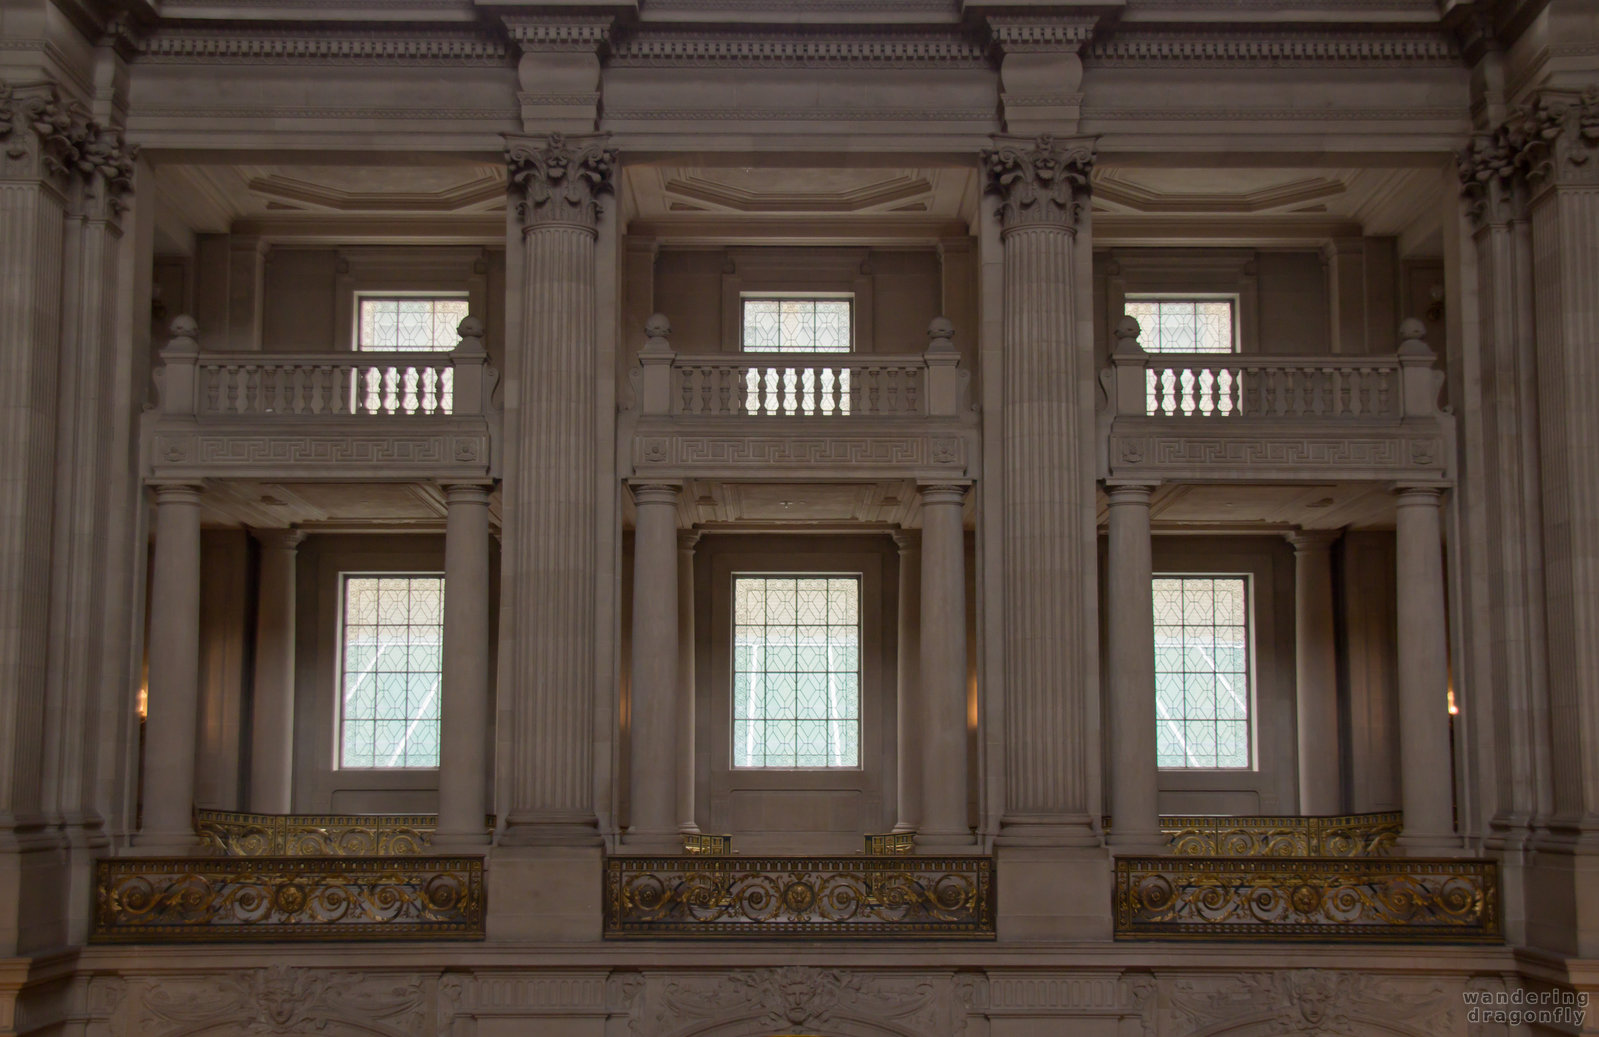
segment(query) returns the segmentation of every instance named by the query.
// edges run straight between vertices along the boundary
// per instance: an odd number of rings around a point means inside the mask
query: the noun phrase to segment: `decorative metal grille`
[[[462,297],[360,297],[359,302],[359,325],[358,348],[362,350],[447,351],[454,349],[458,343],[457,325],[468,316],[469,301]]]
[[[743,302],[743,350],[754,352],[848,353],[852,346],[851,323],[852,301],[847,299],[787,298],[745,298]]]
[[[737,576],[734,583],[733,766],[748,768],[818,768],[859,766],[860,700],[860,587],[859,576]]]
[[[1139,343],[1147,353],[1231,353],[1237,350],[1235,327],[1236,300],[1231,298],[1128,297],[1124,312],[1138,321],[1141,329]]]
[[[1161,576],[1153,579],[1155,663],[1157,699],[1157,765],[1172,768],[1245,768],[1251,765],[1250,722],[1250,668],[1248,578],[1244,576]]]
[[[431,768],[439,765],[443,578],[435,575],[345,576],[344,591],[341,732],[341,766],[348,768]]]

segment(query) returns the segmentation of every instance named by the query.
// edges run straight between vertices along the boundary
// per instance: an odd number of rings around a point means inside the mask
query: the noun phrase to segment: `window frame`
[[[1158,726],[1164,722],[1159,715],[1157,690],[1157,771],[1163,774],[1257,774],[1262,772],[1259,693],[1260,673],[1257,657],[1259,634],[1256,618],[1256,573],[1249,571],[1162,571],[1151,572],[1151,591],[1153,596],[1154,582],[1163,579],[1239,579],[1244,585],[1246,679],[1248,684],[1245,724],[1248,743],[1248,764],[1243,766],[1167,766],[1158,763]],[[1160,674],[1156,655],[1155,677],[1158,685]],[[1216,723],[1215,716],[1206,719]],[[1152,653],[1158,647],[1152,643]],[[1184,716],[1185,723],[1191,718]]]
[[[1141,326],[1140,345],[1144,350],[1156,356],[1168,354],[1186,355],[1235,356],[1242,352],[1242,293],[1238,291],[1228,292],[1171,292],[1134,291],[1123,294],[1123,314],[1127,313],[1127,306],[1136,303],[1187,303],[1226,302],[1230,304],[1231,348],[1225,351],[1167,350],[1151,349],[1146,337],[1150,329]]]
[[[442,596],[438,626],[440,648],[439,695],[440,763],[429,766],[351,766],[345,764],[343,754],[345,714],[344,680],[346,673],[346,620],[348,609],[348,587],[350,578],[393,579],[438,579],[443,593],[444,571],[340,569],[334,573],[335,631],[332,656],[334,668],[331,703],[334,714],[331,727],[332,739],[330,770],[336,774],[437,774],[442,766],[443,680],[443,611]]]
[[[430,300],[434,302],[443,301],[457,301],[466,303],[468,316],[473,310],[471,293],[464,290],[438,290],[394,291],[357,289],[353,292],[351,340],[352,351],[359,354],[372,354],[424,352],[448,353],[454,349],[459,340],[447,347],[412,348],[381,346],[368,347],[362,342],[361,333],[363,304],[367,302]]]
[[[732,711],[736,708],[737,652],[737,622],[730,614],[728,624],[730,638],[727,671],[728,721],[726,750],[729,770],[736,774],[785,772],[792,773],[839,773],[864,772],[866,752],[865,686],[866,614],[865,574],[861,571],[779,570],[760,569],[756,570],[735,570],[729,574],[728,599],[730,610],[737,607],[738,580],[743,579],[852,579],[855,584],[856,606],[856,683],[855,724],[857,761],[853,765],[791,766],[741,766],[734,762],[737,718]]]
[[[857,304],[854,292],[802,291],[744,291],[739,294],[737,327],[738,351],[742,354],[763,357],[849,357],[857,352]],[[849,342],[847,348],[840,350],[761,348],[751,348],[745,339],[746,309],[749,302],[783,302],[788,301],[831,302],[844,301],[848,303],[848,322]]]

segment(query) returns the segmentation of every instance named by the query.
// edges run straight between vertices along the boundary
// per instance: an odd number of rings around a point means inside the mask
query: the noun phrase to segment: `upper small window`
[[[362,350],[424,351],[446,351],[454,349],[458,343],[457,325],[469,315],[469,301],[465,295],[441,294],[425,296],[359,296],[358,305],[357,349]]]
[[[742,301],[742,347],[746,352],[848,353],[852,347],[852,299],[836,297],[745,297]]]
[[[1138,321],[1141,329],[1139,343],[1149,353],[1230,353],[1238,351],[1237,296],[1178,296],[1128,295],[1124,312]]]

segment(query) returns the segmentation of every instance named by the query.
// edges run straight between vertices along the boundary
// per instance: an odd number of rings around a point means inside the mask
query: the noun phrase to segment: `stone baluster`
[[[1288,537],[1296,552],[1295,597],[1297,739],[1299,780],[1299,813],[1303,815],[1334,815],[1343,811],[1340,771],[1339,714],[1337,686],[1338,661],[1335,629],[1331,548],[1340,535],[1335,531],[1300,531]]]
[[[447,510],[446,522],[439,795],[436,846],[445,847],[480,845],[488,841],[484,823],[488,805],[485,764],[489,718],[489,486],[453,483],[444,487]]]
[[[682,850],[677,795],[677,719],[680,648],[677,528],[678,485],[645,484],[632,486],[636,515],[634,547],[631,661],[630,788],[631,820],[624,843],[630,850],[655,853]]]
[[[254,530],[261,547],[257,604],[255,658],[250,721],[251,729],[250,809],[265,813],[288,813],[292,811],[296,620],[296,554],[304,535],[299,529]]]
[[[1109,702],[1108,707],[1111,761],[1109,798],[1112,826],[1108,842],[1120,851],[1149,852],[1162,848],[1157,803],[1158,774],[1156,689],[1154,649],[1150,515],[1151,485],[1109,486],[1107,597]]]
[[[894,832],[911,833],[916,831],[921,815],[922,772],[920,654],[921,594],[921,536],[920,531],[905,529],[894,533],[899,558],[897,664],[897,821]]]
[[[922,796],[915,844],[919,850],[938,852],[973,845],[972,829],[968,822],[968,731],[963,510],[966,486],[952,484],[921,486],[922,548],[919,685],[920,689]]]
[[[1003,599],[1005,718],[1005,803],[999,840],[1003,845],[1095,845],[1091,733],[1095,728],[1092,698],[1097,699],[1094,487],[1092,350],[1080,321],[1079,226],[1086,218],[1093,151],[1088,142],[1042,139],[1001,138],[983,157],[989,192],[999,195],[1003,263],[1003,412],[999,422],[1004,468],[997,474],[1003,481]]]
[[[1404,823],[1402,845],[1412,852],[1426,853],[1457,846],[1452,815],[1453,801],[1447,704],[1448,661],[1440,512],[1440,489],[1434,486],[1407,486],[1397,489],[1396,532],[1397,576],[1397,665],[1401,752],[1401,794]]]
[[[596,249],[600,195],[611,192],[614,153],[604,147],[605,137],[509,137],[507,152],[515,213],[524,239],[518,257],[519,341],[507,342],[507,422],[503,490],[506,530],[502,575],[508,613],[501,645],[505,655],[500,668],[510,715],[506,844],[598,845],[592,723],[596,690],[596,584],[602,540],[609,548],[609,532],[596,530],[598,472],[596,385]]]
[[[186,484],[156,486],[155,552],[152,559],[149,614],[148,683],[142,826],[137,842],[143,852],[183,853],[199,846],[192,824],[199,689],[200,567],[201,556],[200,521],[201,486]]]

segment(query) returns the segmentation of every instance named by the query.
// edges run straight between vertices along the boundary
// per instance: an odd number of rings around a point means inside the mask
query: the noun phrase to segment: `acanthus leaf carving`
[[[546,137],[516,137],[508,139],[506,156],[511,184],[523,197],[516,207],[526,230],[547,225],[572,225],[595,229],[600,211],[599,196],[614,192],[615,151],[604,146],[609,135],[566,136],[555,132]]]
[[[1579,92],[1547,90],[1512,111],[1505,121],[1490,132],[1478,135],[1458,160],[1463,192],[1471,207],[1471,216],[1480,224],[1494,224],[1516,215],[1526,189],[1536,189],[1548,184],[1599,184],[1599,84]]]
[[[1075,230],[1089,202],[1089,178],[1095,158],[1092,142],[1079,139],[1059,141],[1049,135],[1035,140],[996,138],[996,147],[983,151],[982,158],[986,181],[984,189],[1001,197],[1000,219],[1006,230],[1025,226],[1056,225]]]
[[[99,124],[79,102],[63,100],[54,86],[47,84],[19,88],[0,80],[0,141],[4,141],[4,156],[27,174],[50,178],[63,187],[81,185],[92,215],[118,216],[126,209],[125,196],[132,192],[135,150],[127,146],[120,130]]]

